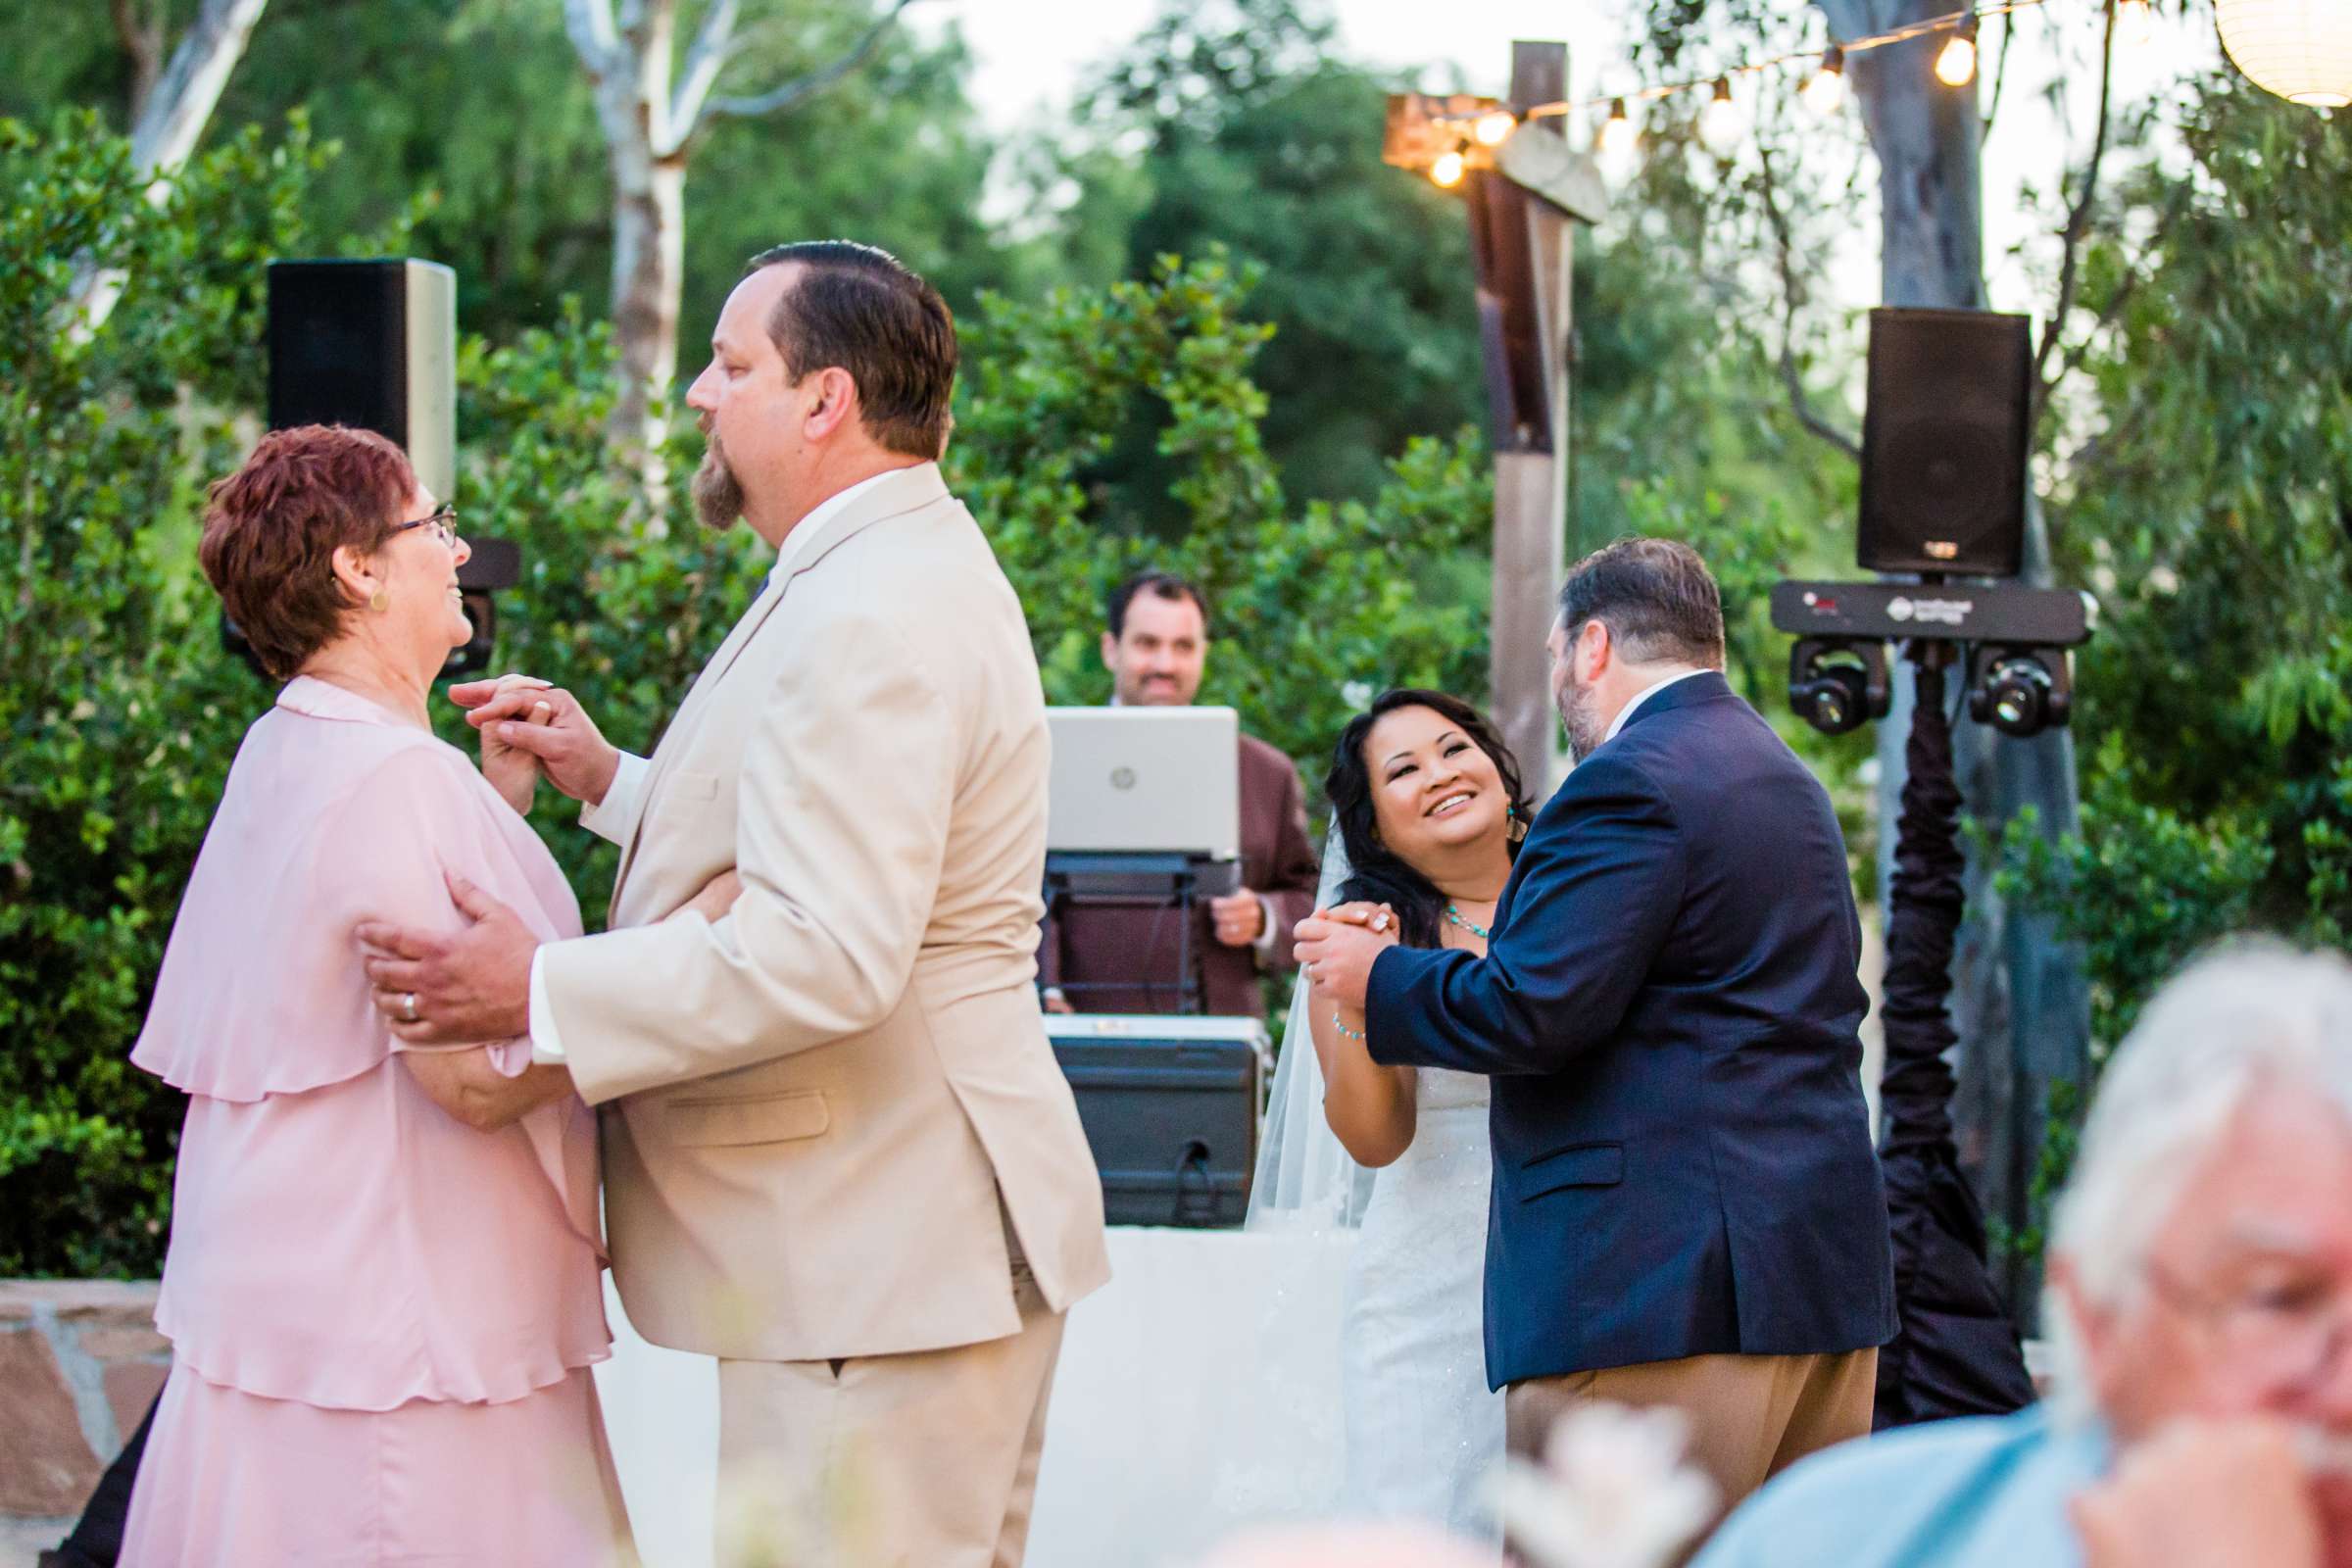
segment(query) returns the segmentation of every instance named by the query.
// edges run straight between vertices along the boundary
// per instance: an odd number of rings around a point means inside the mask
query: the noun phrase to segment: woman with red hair
[[[487,776],[430,731],[426,702],[448,652],[470,636],[456,585],[467,548],[396,445],[366,431],[313,425],[267,435],[238,473],[213,487],[200,553],[204,570],[265,667],[287,684],[243,741],[185,893],[133,1062],[189,1095],[175,1176],[173,1229],[156,1318],[174,1354],[134,1488],[122,1563],[160,1565],[598,1564],[629,1544],[589,1367],[607,1356],[595,1124],[563,1068],[530,1065],[527,1042],[491,1042],[434,1054],[406,1047],[372,1007],[354,928],[369,918],[455,927],[474,888],[511,905],[547,941],[580,932],[571,891],[523,817],[536,780],[526,755],[491,754]]]

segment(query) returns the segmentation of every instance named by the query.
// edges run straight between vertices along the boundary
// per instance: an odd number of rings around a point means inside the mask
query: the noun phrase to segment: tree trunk
[[[826,66],[753,98],[712,97],[713,88],[736,48],[740,0],[709,0],[684,65],[673,84],[678,0],[628,0],[615,15],[613,0],[563,0],[566,30],[592,83],[613,177],[612,320],[621,377],[609,429],[617,446],[633,456],[659,518],[666,477],[661,450],[666,434],[665,408],[675,375],[683,266],[683,192],[692,141],[711,115],[755,118],[779,113],[818,93],[859,66],[910,0],[894,0],[852,47]]]
[[[142,172],[155,176],[147,191],[148,200],[161,203],[169,179],[192,153],[267,5],[267,0],[207,0],[161,78],[146,95],[131,133],[133,160]],[[84,336],[95,333],[109,318],[126,280],[118,270],[85,270],[73,296],[83,317],[73,330]]]
[[[675,374],[683,268],[685,158],[656,158],[643,142],[627,147],[615,144],[612,154],[615,199],[613,223],[612,318],[620,368],[620,382],[612,418],[612,433],[625,446],[645,452],[651,480],[667,424],[661,413]]]
[[[118,36],[131,68],[126,92],[125,124],[135,124],[140,119],[161,76],[166,21],[161,0],[150,0],[143,11],[139,0],[111,0],[111,9]]]
[[[267,5],[267,0],[208,0],[150,95],[132,133],[133,155],[143,171],[164,177],[179,168],[193,151]]]
[[[2058,945],[2047,920],[2014,915],[1994,892],[1990,859],[1972,844],[1954,980],[1954,1021],[1960,1037],[1955,1121],[1962,1161],[1991,1219],[2014,1232],[2031,1224],[2029,1182],[2043,1141],[2048,1087],[2054,1079],[2079,1080],[2087,1053],[2087,995],[2078,955]],[[1979,112],[1975,87],[1947,88],[1933,73],[1944,37],[1931,35],[1853,56],[1846,67],[1881,172],[1883,301],[1889,306],[1984,308]],[[1956,765],[1969,815],[1993,836],[2024,807],[2036,808],[2042,834],[2055,837],[2076,827],[2078,803],[2070,733],[2058,728],[2027,742],[1999,736],[1963,715],[1955,726]],[[1894,709],[1878,732],[1879,887],[1883,908],[1888,889],[1912,702],[1908,683],[1896,682]],[[1836,37],[1860,37],[1948,12],[1945,0],[1819,0]],[[2004,1250],[1993,1262],[2020,1324],[2033,1319],[2037,1272]],[[2049,551],[2040,508],[2028,497],[2027,578],[2040,584],[2049,581]]]

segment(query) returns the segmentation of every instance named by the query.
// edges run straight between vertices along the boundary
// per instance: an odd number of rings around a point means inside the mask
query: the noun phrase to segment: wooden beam
[[[1555,209],[1495,174],[1481,173],[1469,203],[1495,460],[1491,627],[1491,700],[1494,719],[1517,758],[1530,790],[1541,800],[1564,773],[1544,646],[1564,566],[1569,405],[1567,371],[1572,236],[1568,222]],[[1566,97],[1567,59],[1564,43],[1514,42],[1510,100],[1517,106],[1553,102]],[[1542,133],[1561,134],[1560,121],[1541,122]]]

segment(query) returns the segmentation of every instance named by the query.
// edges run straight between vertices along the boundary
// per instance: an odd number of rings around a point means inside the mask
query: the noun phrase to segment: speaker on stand
[[[307,424],[338,424],[376,431],[404,448],[422,484],[440,500],[452,497],[456,480],[455,394],[456,286],[454,270],[439,263],[403,259],[275,261],[267,271],[268,424],[272,430]],[[459,584],[473,637],[452,654],[442,672],[454,676],[489,667],[495,644],[494,589],[513,586],[519,578],[519,550],[508,540],[469,539],[471,558],[459,569]],[[222,646],[249,659],[243,635],[223,616]]]
[[[1863,432],[1857,553],[1865,569],[1954,576],[2015,577],[2023,567],[2032,357],[2028,317],[1977,311],[1880,308],[1870,313],[1868,394]]]

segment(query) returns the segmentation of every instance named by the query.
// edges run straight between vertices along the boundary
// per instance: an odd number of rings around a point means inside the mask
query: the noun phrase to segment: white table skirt
[[[1351,1237],[1117,1228],[1108,1233],[1113,1281],[1071,1312],[1054,1390],[1028,1561],[1032,1568],[1177,1568],[1242,1524],[1329,1513],[1340,1486],[1339,1344],[1344,1267]],[[717,1428],[715,1364],[709,1358],[649,1346],[635,1335],[608,1285],[615,1353],[596,1372],[616,1463],[645,1568],[710,1568]]]

